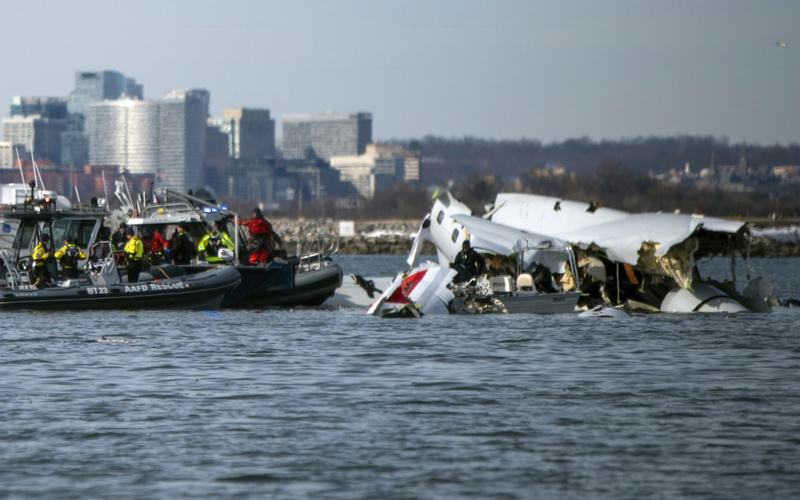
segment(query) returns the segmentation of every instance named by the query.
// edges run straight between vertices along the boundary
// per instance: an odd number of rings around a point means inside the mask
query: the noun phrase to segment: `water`
[[[279,498],[359,499],[696,498],[800,498],[800,309],[780,309],[769,315],[650,315],[621,321],[560,316],[477,316],[390,320],[365,316],[363,312],[313,309],[220,312],[4,313],[0,344],[0,499],[148,498],[155,499]],[[776,280],[776,296],[798,298],[798,258],[752,261],[758,272]],[[374,276],[391,273],[402,265],[403,256],[340,256],[345,271]],[[707,262],[702,265],[728,269],[729,263]],[[102,337],[130,342],[86,342]]]

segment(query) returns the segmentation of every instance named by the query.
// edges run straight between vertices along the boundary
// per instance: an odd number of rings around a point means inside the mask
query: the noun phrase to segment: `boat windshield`
[[[62,244],[66,236],[71,236],[76,239],[77,245],[82,248],[87,248],[92,241],[92,237],[99,222],[96,218],[76,219],[59,219],[52,222],[52,237],[53,245],[58,246]],[[51,228],[46,226],[42,227],[42,222],[34,219],[22,220],[13,244],[14,250],[26,249],[30,248],[35,235],[39,235],[44,231],[50,234]],[[39,241],[39,236],[35,239]]]
[[[27,249],[30,247],[31,241],[38,228],[38,225],[36,221],[22,221],[19,227],[14,240],[12,248],[16,250]]]

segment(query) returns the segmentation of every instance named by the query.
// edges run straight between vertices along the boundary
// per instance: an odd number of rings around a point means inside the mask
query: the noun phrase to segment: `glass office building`
[[[283,116],[283,155],[285,159],[306,159],[314,156],[327,161],[334,156],[342,156],[359,155],[364,153],[367,145],[372,141],[372,113],[321,113],[319,114],[292,114]]]
[[[90,164],[95,165],[116,165],[136,174],[155,173],[159,170],[160,148],[159,120],[160,116],[158,102],[123,99],[91,103],[89,110],[89,124]]]
[[[208,91],[203,89],[193,89],[191,90],[174,90],[167,93],[160,102],[159,134],[160,138],[160,170],[164,175],[164,181],[167,187],[176,191],[185,192],[190,189],[197,189],[204,186],[206,132],[210,95]]]

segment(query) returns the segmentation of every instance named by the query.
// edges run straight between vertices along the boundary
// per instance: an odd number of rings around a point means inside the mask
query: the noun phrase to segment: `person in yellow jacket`
[[[128,240],[124,248],[124,253],[126,257],[128,280],[129,283],[137,283],[142,267],[142,259],[144,248],[142,241],[135,236],[134,229],[129,226],[126,230],[126,236]]]
[[[74,244],[74,239],[70,236],[65,236],[65,244],[53,255],[60,261],[62,268],[62,276],[69,278],[78,278],[78,269],[77,265],[79,259],[84,259],[87,257],[84,253],[78,246]]]
[[[42,288],[48,284],[49,284],[52,278],[47,267],[47,261],[53,253],[47,247],[50,240],[48,233],[42,234],[39,242],[34,248],[32,255],[34,263],[33,271],[35,279],[33,285],[39,288]]]
[[[206,256],[206,261],[210,263],[216,263],[224,261],[218,255],[219,250],[223,248],[233,251],[234,245],[227,233],[221,225],[219,221],[216,221],[212,230],[204,236],[198,246],[198,252],[205,252]]]

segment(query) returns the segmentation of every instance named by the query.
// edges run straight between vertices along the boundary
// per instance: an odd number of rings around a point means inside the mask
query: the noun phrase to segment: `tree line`
[[[710,216],[753,218],[776,216],[790,218],[800,217],[800,198],[796,189],[779,193],[733,193],[714,188],[689,188],[660,181],[651,175],[683,168],[688,162],[694,172],[710,166],[738,165],[744,153],[750,166],[797,165],[800,160],[800,144],[763,146],[755,144],[731,143],[728,139],[705,136],[652,137],[594,142],[586,138],[572,139],[558,143],[546,144],[531,140],[503,141],[473,138],[447,139],[429,136],[419,140],[390,142],[421,153],[423,166],[421,182],[417,184],[397,184],[377,194],[373,200],[331,198],[309,204],[283,215],[321,216],[359,220],[374,219],[421,219],[430,210],[432,193],[439,188],[447,188],[477,214],[483,214],[485,205],[492,203],[499,192],[531,193],[587,202],[599,202],[601,206],[634,212],[656,211],[706,214]],[[565,168],[566,175],[556,175],[553,165]]]
[[[796,165],[800,159],[800,144],[763,146],[708,136],[642,137],[614,141],[606,140],[595,142],[586,137],[547,144],[532,140],[491,140],[468,137],[457,139],[447,139],[429,136],[420,140],[396,142],[410,149],[421,151],[424,164],[422,183],[430,185],[447,183],[450,179],[460,179],[473,172],[492,173],[505,179],[510,179],[522,176],[534,165],[559,165],[576,174],[591,173],[604,159],[613,158],[625,163],[633,170],[661,174],[673,169],[683,169],[688,162],[695,172],[712,164],[720,165],[738,165],[743,153],[751,166],[769,166]]]

